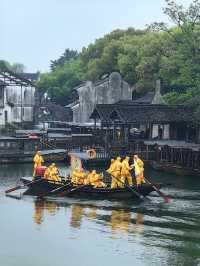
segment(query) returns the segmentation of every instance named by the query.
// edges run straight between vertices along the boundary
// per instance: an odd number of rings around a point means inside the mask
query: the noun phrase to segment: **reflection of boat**
[[[119,234],[125,234],[134,233],[135,235],[139,235],[143,233],[144,229],[144,214],[138,212],[134,213],[132,209],[124,209],[108,206],[101,205],[101,209],[95,205],[90,205],[87,203],[70,203],[70,204],[65,201],[54,201],[53,199],[49,200],[36,199],[34,203],[34,213],[33,217],[34,221],[37,225],[41,225],[44,221],[50,215],[55,215],[60,208],[65,208],[68,214],[68,218],[65,222],[69,223],[69,226],[75,229],[80,229],[82,225],[86,221],[93,221],[93,222],[109,228],[113,236],[117,236]]]
[[[39,225],[42,224],[44,216],[44,211],[47,210],[50,215],[55,215],[57,208],[58,210],[58,205],[54,202],[40,200],[36,200],[34,206],[34,216],[33,216],[35,223]]]
[[[57,189],[58,193],[51,194],[54,196],[63,196],[80,198],[97,199],[131,199],[135,198],[136,199],[138,198],[136,194],[131,190],[130,191],[128,187],[122,188],[110,189],[112,188],[95,188],[90,185],[77,187],[70,184],[63,187],[63,183],[48,182],[47,180],[43,179],[40,180],[40,182],[30,183],[30,181],[26,179],[23,178],[21,179],[24,184],[28,186],[28,189],[23,193],[26,195],[41,196],[46,195],[44,196],[49,195],[50,192],[56,189]],[[143,184],[138,190],[134,186],[134,190],[144,196],[146,196],[152,192],[153,191],[154,191],[153,185],[154,185],[159,188],[162,186],[159,184]]]
[[[127,233],[129,231],[129,227],[131,222],[131,212],[128,210],[112,210],[110,221],[111,228],[113,233],[121,231],[122,232]]]

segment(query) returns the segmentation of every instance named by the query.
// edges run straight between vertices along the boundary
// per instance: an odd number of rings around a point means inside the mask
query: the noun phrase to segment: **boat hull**
[[[54,183],[51,183],[46,180],[41,180],[41,181],[34,184],[29,185],[27,184],[27,180],[23,179],[22,178],[23,183],[28,185],[28,187],[24,194],[27,195],[39,196],[48,195],[56,196],[80,198],[93,199],[99,199],[103,200],[108,199],[134,199],[132,198],[138,199],[138,197],[134,191],[141,194],[141,195],[146,196],[153,192],[154,190],[153,186],[149,184],[144,184],[139,188],[134,187],[130,189],[128,188],[119,188],[115,189],[107,188],[94,188],[90,185],[81,187],[74,187],[70,185],[67,186],[62,189],[60,189],[63,185]],[[51,194],[47,194],[51,191],[54,190],[59,188],[59,193]],[[161,184],[154,184],[157,188],[161,188]]]

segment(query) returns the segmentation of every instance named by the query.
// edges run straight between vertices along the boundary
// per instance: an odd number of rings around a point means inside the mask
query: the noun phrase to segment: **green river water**
[[[32,171],[32,165],[6,165],[0,166],[0,254],[0,266],[84,266],[108,266],[159,265],[200,265],[200,179],[196,177],[184,177],[161,173],[146,169],[146,176],[151,177],[151,180],[170,184],[162,190],[172,198],[171,204],[165,204],[162,199],[153,193],[150,197],[151,201],[140,202],[100,201],[78,200],[73,199],[40,201],[28,196],[24,197],[20,200],[5,197],[4,192],[7,188],[15,186],[20,176],[30,176]],[[59,165],[60,170],[63,175],[69,170],[63,165]]]

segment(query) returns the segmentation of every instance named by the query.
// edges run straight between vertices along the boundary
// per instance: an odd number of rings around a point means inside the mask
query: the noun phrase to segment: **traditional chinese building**
[[[172,106],[165,103],[160,92],[160,82],[157,80],[155,93],[151,92],[143,97],[134,101],[120,101],[114,104],[97,104],[89,118],[94,119],[94,123],[100,122],[102,129],[106,132],[107,142],[114,141],[124,142],[126,143],[132,140],[137,139],[179,140],[192,141],[198,141],[199,129],[193,126],[192,121],[193,114],[192,109],[182,105],[176,105]]]
[[[7,70],[0,72],[0,127],[4,127],[8,124],[32,124],[34,121],[35,93],[35,87],[31,80],[25,78],[10,71]]]
[[[90,116],[92,112],[97,104],[112,104],[117,102],[121,100],[132,100],[132,91],[128,83],[124,81],[119,73],[113,72],[108,76],[100,80],[95,82],[89,81],[84,82],[79,86],[73,89],[78,92],[78,100],[74,103],[73,103],[66,107],[71,108],[73,115],[73,122],[82,123],[86,123],[91,121]]]

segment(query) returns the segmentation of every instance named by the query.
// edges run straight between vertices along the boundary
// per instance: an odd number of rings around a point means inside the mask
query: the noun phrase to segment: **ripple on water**
[[[0,207],[1,215],[0,224],[2,229],[1,237],[4,247],[0,249],[0,265],[22,265],[21,260],[25,253],[30,254],[33,250],[38,254],[31,265],[51,266],[56,265],[56,261],[68,260],[73,265],[82,265],[83,259],[87,260],[85,266],[93,266],[94,260],[96,266],[101,265],[158,265],[198,265],[199,261],[200,247],[200,192],[193,181],[186,177],[178,178],[177,185],[173,176],[173,182],[163,179],[163,175],[155,173],[157,180],[174,184],[167,188],[163,188],[163,192],[170,196],[172,200],[170,204],[165,204],[162,199],[155,193],[150,197],[150,201],[139,202],[102,201],[71,199],[61,199],[49,198],[45,201],[39,201],[32,197],[25,197],[20,201],[4,197],[4,190],[15,185],[19,176],[31,175],[32,165],[20,167],[16,166],[4,167],[0,172]],[[48,252],[48,264],[41,247],[46,247],[57,252]],[[14,263],[8,263],[10,253],[15,258]],[[61,169],[65,175],[64,167]],[[21,237],[19,241],[16,237]]]

